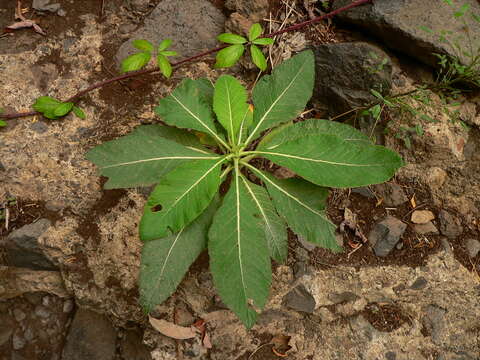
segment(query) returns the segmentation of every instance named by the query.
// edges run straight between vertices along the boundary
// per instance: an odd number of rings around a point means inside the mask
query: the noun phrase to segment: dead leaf
[[[413,209],[417,208],[416,207],[416,205],[415,194],[414,194],[411,199],[410,202]]]
[[[194,327],[186,327],[180,326],[162,319],[157,319],[149,316],[149,320],[150,324],[154,327],[154,329],[158,331],[162,334],[171,338],[183,340],[184,339],[188,339],[196,337],[197,332]]]
[[[210,349],[212,348],[212,345],[209,334],[207,333],[205,333],[205,335],[203,339],[202,343],[205,348]]]
[[[292,337],[280,334],[272,338],[271,342],[269,343],[273,344],[272,351],[276,356],[283,357],[287,357],[287,353],[291,348],[292,347],[288,344],[291,338]]]
[[[46,34],[41,28],[41,27],[31,20],[24,20],[22,21],[16,22],[6,27],[8,29],[14,30],[33,27],[34,30],[38,33],[43,34],[41,35],[46,35]]]

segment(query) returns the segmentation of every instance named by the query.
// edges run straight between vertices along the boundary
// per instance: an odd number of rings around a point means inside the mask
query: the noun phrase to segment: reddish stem
[[[264,36],[270,38],[287,32],[291,32],[334,16],[340,13],[359,6],[372,2],[374,0],[358,0],[346,6],[337,9],[327,14],[322,15],[310,20],[302,22]],[[85,94],[91,91],[111,83],[130,78],[141,75],[152,73],[159,71],[156,67],[153,69],[148,69],[131,72],[96,83],[79,92],[65,101],[66,102],[75,102]],[[219,47],[206,51],[171,64],[173,67],[177,67],[183,64],[188,63],[217,52],[228,46],[227,44]],[[34,111],[20,113],[0,114],[0,118],[7,119],[11,119],[36,115],[41,113]]]

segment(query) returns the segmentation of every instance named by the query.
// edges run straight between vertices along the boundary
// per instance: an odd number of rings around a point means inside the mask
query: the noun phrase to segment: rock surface
[[[355,8],[339,15],[342,20],[359,26],[382,40],[385,44],[393,49],[401,51],[429,65],[437,66],[438,60],[432,53],[444,53],[456,57],[457,51],[446,43],[438,40],[438,35],[443,31],[451,31],[453,36],[450,40],[459,41],[461,47],[465,50],[470,48],[468,37],[464,35],[464,26],[462,21],[452,15],[463,4],[469,4],[473,13],[480,14],[480,4],[475,0],[466,0],[460,3],[455,1],[453,9],[443,1],[431,0],[384,0],[376,1],[372,4]],[[468,15],[463,17],[467,24],[473,44],[480,41],[480,26]],[[351,2],[350,0],[339,0],[334,2],[334,8],[340,8]],[[422,30],[422,26],[430,28],[434,33]],[[461,54],[461,59],[464,63],[468,61],[465,55]]]
[[[38,240],[48,229],[52,225],[49,219],[41,219],[33,223],[26,225],[10,233],[3,245],[7,248],[7,255],[9,263],[13,266],[30,268],[37,270],[56,270],[56,266],[44,255]]]
[[[144,25],[132,34],[131,38],[122,45],[117,52],[116,58],[119,63],[128,56],[137,51],[131,44],[131,41],[137,39],[144,39],[150,41],[156,46],[164,39],[169,38],[174,40],[170,49],[178,52],[180,57],[187,57],[208,49],[215,47],[217,44],[216,36],[223,32],[225,20],[224,16],[210,1],[202,0],[165,0],[160,2],[157,6],[144,21]]]
[[[285,306],[291,309],[302,312],[309,313],[313,313],[315,306],[315,300],[313,297],[303,285],[298,285],[285,295],[283,302]]]
[[[69,331],[62,357],[63,360],[111,360],[115,358],[116,344],[116,332],[107,318],[97,313],[83,309],[78,309]]]
[[[371,88],[387,95],[391,87],[391,76],[392,68],[389,56],[378,47],[364,42],[354,42],[350,43],[334,43],[315,46],[316,76],[315,87],[312,101],[318,102],[327,107],[331,115],[336,115],[371,102],[376,98],[371,93]],[[386,63],[380,66],[384,58]]]
[[[416,224],[426,224],[431,221],[435,219],[435,215],[430,211],[428,210],[417,210],[412,213],[411,217],[411,221]]]
[[[480,241],[475,239],[467,239],[465,245],[468,255],[472,258],[476,257],[480,252]]]
[[[441,210],[439,214],[440,228],[441,233],[449,238],[455,238],[459,236],[463,231],[463,227],[458,217],[449,212],[445,210]]]
[[[373,188],[378,197],[382,199],[384,204],[389,207],[395,207],[405,203],[408,199],[404,191],[400,185],[393,183],[386,183],[380,184],[374,186]]]
[[[368,238],[374,249],[375,255],[382,257],[386,256],[393,250],[396,245],[400,240],[408,225],[393,217],[389,216],[388,217],[376,224],[368,236]]]

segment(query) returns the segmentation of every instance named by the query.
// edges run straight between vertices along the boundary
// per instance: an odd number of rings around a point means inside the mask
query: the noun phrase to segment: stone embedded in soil
[[[294,288],[284,296],[282,303],[285,306],[289,308],[300,312],[313,313],[315,308],[316,304],[315,300],[309,291],[305,287],[304,285],[300,284]]]
[[[80,308],[76,313],[72,323],[66,340],[66,344],[63,353],[62,360],[112,360],[115,358],[116,346],[116,331],[112,325],[106,317],[92,311]]]
[[[424,224],[414,224],[413,228],[416,233],[421,235],[432,234],[439,234],[439,232],[436,226],[430,221]]]
[[[52,12],[54,13],[60,10],[61,5],[58,3],[54,3],[50,4],[51,0],[33,0],[32,4],[32,8],[35,10],[39,11]]]
[[[337,293],[333,293],[328,295],[328,299],[333,303],[336,304],[349,302],[353,302],[360,298],[359,297],[359,296],[354,293],[350,291],[343,291],[345,292]]]
[[[418,277],[413,283],[410,287],[410,289],[415,290],[422,290],[427,287],[428,281],[423,277]]]
[[[425,224],[435,219],[435,216],[431,211],[427,210],[417,210],[412,213],[411,217],[411,221],[416,224]]]
[[[479,254],[480,250],[480,241],[479,241],[475,239],[467,239],[465,243],[465,247],[470,258],[474,258],[475,257]]]
[[[218,45],[216,38],[224,29],[225,18],[221,11],[214,6],[209,0],[165,0],[160,2],[144,21],[144,25],[132,34],[131,38],[121,45],[116,55],[116,58],[119,64],[125,58],[138,50],[133,47],[131,42],[136,39],[144,39],[150,41],[156,46],[164,39],[169,38],[174,40],[170,49],[178,52],[181,58],[187,57],[214,47]]]
[[[362,196],[370,199],[374,199],[375,198],[375,194],[367,187],[360,187],[356,188],[352,188],[352,192],[358,194]]]
[[[123,359],[128,360],[151,360],[151,355],[147,348],[143,343],[141,334],[135,331],[131,330],[127,330],[124,335],[120,342],[120,352]]]
[[[41,247],[38,242],[38,239],[48,230],[51,225],[50,219],[41,219],[33,223],[25,225],[20,228],[15,230],[9,234],[6,240],[3,244],[7,250],[7,258],[10,264],[14,266],[28,268],[38,270],[55,270],[56,266],[44,255]]]
[[[407,225],[402,222],[394,217],[388,216],[388,217],[376,224],[369,234],[368,239],[372,245],[374,249],[375,255],[382,257],[387,256],[394,248],[401,238],[407,227]]]
[[[383,183],[385,184],[374,185],[373,189],[379,198],[383,199],[383,203],[385,206],[392,207],[400,206],[402,204],[408,201],[408,199],[403,189],[400,185],[392,183]]]
[[[316,74],[315,87],[312,100],[327,107],[331,115],[337,115],[370,102],[376,99],[371,92],[372,88],[384,94],[388,94],[391,88],[392,78],[392,69],[390,57],[378,47],[364,42],[352,42],[350,43],[334,43],[318,45],[314,47],[316,66]],[[384,59],[388,60],[379,71],[372,71]]]
[[[0,346],[1,346],[7,342],[11,337],[15,328],[14,322],[12,318],[8,315],[6,314],[0,313]]]
[[[386,45],[397,51],[401,51],[429,65],[438,66],[438,58],[433,54],[437,53],[455,56],[459,53],[462,61],[466,63],[468,59],[461,51],[457,53],[457,49],[446,42],[439,41],[438,37],[441,32],[451,32],[450,40],[458,42],[461,48],[466,50],[470,48],[469,37],[475,45],[480,39],[480,26],[474,21],[472,17],[467,15],[459,19],[452,15],[463,3],[470,5],[470,12],[474,14],[480,13],[480,3],[476,0],[465,0],[461,2],[454,2],[455,7],[447,6],[446,1],[430,0],[383,0],[361,6],[339,14],[338,18],[346,22],[359,26],[384,41]],[[349,0],[336,0],[333,7],[337,9],[352,2]],[[469,36],[465,35],[464,21],[466,21]],[[422,26],[432,29],[432,33],[423,30]]]
[[[442,343],[443,337],[448,334],[445,334],[446,325],[445,327],[445,316],[447,312],[446,310],[436,305],[432,304],[427,307],[425,314],[422,320],[423,325],[428,334],[432,337],[432,341],[439,346]]]
[[[440,230],[441,234],[447,237],[452,239],[457,237],[463,233],[463,227],[459,218],[456,216],[445,210],[441,210],[439,214]]]

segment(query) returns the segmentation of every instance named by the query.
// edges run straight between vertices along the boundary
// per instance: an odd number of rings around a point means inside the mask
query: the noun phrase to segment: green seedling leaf
[[[460,9],[456,12],[454,14],[455,17],[460,17],[464,16],[466,12],[470,9],[470,4],[463,4]]]
[[[171,76],[172,72],[172,67],[166,56],[165,56],[161,54],[157,55],[157,63],[163,75],[167,78],[168,78]]]
[[[72,102],[68,102],[66,103],[62,103],[55,108],[54,111],[54,115],[57,117],[61,117],[69,113],[72,109],[74,105]]]
[[[288,141],[269,151],[257,151],[258,154],[281,166],[286,167],[305,179],[315,184],[322,186],[342,188],[357,187],[384,182],[390,179],[393,175],[403,164],[402,160],[396,153],[381,146],[356,145],[333,135],[325,134],[308,136],[292,141]]]
[[[142,52],[130,56],[123,60],[121,64],[121,68],[122,72],[136,71],[141,69],[142,68],[146,65],[147,65],[151,58],[151,54],[148,52]]]
[[[247,42],[247,39],[239,35],[231,33],[222,33],[224,34],[220,34],[217,38],[220,42],[222,42],[230,44],[243,44]]]
[[[140,237],[142,241],[149,241],[159,239],[181,230],[199,216],[208,206],[219,189],[221,165],[224,161],[224,157],[213,160],[197,160],[180,165],[160,179],[160,181],[151,194],[144,209],[144,213],[140,223]]]
[[[383,98],[382,94],[377,91],[374,89],[370,89],[370,91],[372,94],[374,96],[379,99],[383,101],[384,98]]]
[[[263,46],[268,45],[272,45],[274,43],[274,39],[270,38],[258,38],[260,39],[256,39],[253,41],[251,42],[254,44]]]
[[[253,91],[254,115],[254,121],[255,127],[251,132],[246,142],[248,143],[265,130],[269,128],[294,119],[305,107],[312,94],[314,81],[314,57],[312,51],[305,51],[295,56],[278,66],[273,70],[272,75],[267,75],[260,79]]]
[[[307,241],[324,248],[337,252],[342,249],[337,243],[335,236],[335,225],[330,222],[325,213],[326,201],[328,197],[328,189],[316,186],[310,183],[300,179],[289,179],[279,180],[270,175],[258,170],[254,170],[255,174],[259,176],[265,183],[268,191],[279,214],[284,218],[295,233],[301,236]]]
[[[0,121],[0,127],[4,127],[8,125],[7,124],[5,121],[1,120]]]
[[[200,254],[207,247],[207,233],[212,221],[213,216],[219,205],[218,198],[213,200],[204,213],[195,220],[187,227],[174,234],[162,239],[150,241],[144,244],[141,257],[142,263],[139,282],[140,292],[140,301],[143,307],[148,313],[152,311],[156,305],[160,304],[164,301],[174,292],[191,265]]]
[[[351,126],[338,122],[313,118],[303,121],[295,123],[291,122],[280,126],[272,131],[264,137],[257,147],[258,150],[273,150],[283,143],[296,140],[308,136],[323,134],[327,134],[334,135],[344,140],[361,145],[370,145],[372,144],[368,136],[357,130]]]
[[[224,68],[233,66],[240,58],[243,54],[245,49],[243,45],[232,45],[218,52],[216,56],[216,61],[215,68]]]
[[[263,30],[260,24],[258,23],[256,23],[252,25],[249,30],[248,40],[251,41],[255,40],[256,39],[262,34]]]
[[[160,100],[159,105],[155,109],[155,113],[160,116],[165,123],[176,127],[192,129],[209,134],[220,144],[225,143],[217,133],[214,122],[212,109],[201,94],[198,83],[190,79],[184,79],[171,95]]]
[[[172,40],[170,39],[164,39],[160,44],[158,48],[158,52],[161,52],[165,50],[171,46],[172,42]]]
[[[51,119],[53,120],[58,118],[59,117],[54,114],[55,109],[61,104],[61,102],[51,97],[47,96],[43,96],[38,98],[35,102],[32,107],[37,111],[43,114],[46,118]]]
[[[451,6],[453,6],[453,1],[451,0],[443,0],[443,2]]]
[[[133,40],[133,46],[138,49],[145,52],[150,52],[150,53],[154,51],[154,47],[149,41],[141,39],[137,40]]]
[[[432,34],[434,33],[432,29],[426,26],[421,25],[421,26],[418,27],[425,32]]]
[[[160,54],[167,57],[172,56],[176,56],[179,54],[175,51],[162,51],[158,53]]]
[[[212,153],[203,147],[194,135],[177,129],[159,125],[145,125],[137,128],[130,134],[98,146],[88,152],[86,158],[95,164],[99,169],[100,175],[110,178],[104,186],[107,189],[138,187],[143,186],[149,186],[158,182],[161,177],[183,163],[193,160],[218,160],[218,155]]]
[[[288,252],[288,237],[286,223],[279,217],[271,200],[267,192],[264,187],[256,185],[242,177],[241,176],[242,181],[250,196],[254,202],[258,210],[258,213],[263,223],[268,246],[271,258],[280,263],[285,262]]]
[[[250,50],[252,58],[253,63],[261,70],[264,71],[267,69],[267,62],[262,52],[257,46],[252,44],[250,47]]]
[[[76,116],[83,120],[84,119],[86,119],[86,116],[83,110],[78,107],[74,106],[73,106],[72,110]]]
[[[471,14],[473,19],[480,24],[480,15],[472,14]]]
[[[369,109],[370,114],[374,119],[378,119],[381,114],[381,112],[382,110],[380,105],[378,104]]]
[[[247,99],[247,94],[246,90],[237,79],[229,75],[222,75],[215,84],[215,89],[213,103],[213,108],[221,125],[224,127],[232,144],[238,144],[239,131],[242,121],[248,108]]]
[[[247,328],[252,327],[256,321],[257,313],[255,309],[263,309],[267,300],[271,279],[271,267],[268,247],[263,226],[259,226],[262,222],[258,208],[241,179],[241,175],[237,168],[232,184],[223,201],[222,205],[215,215],[209,234],[209,244],[210,268],[212,272],[214,284],[224,303],[234,311]]]

